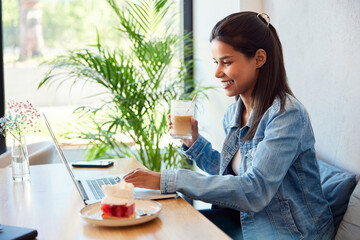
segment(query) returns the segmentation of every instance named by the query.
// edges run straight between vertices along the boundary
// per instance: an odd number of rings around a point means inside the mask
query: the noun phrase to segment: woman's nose
[[[215,71],[215,76],[216,78],[220,78],[224,76],[224,74],[220,65],[218,65]]]

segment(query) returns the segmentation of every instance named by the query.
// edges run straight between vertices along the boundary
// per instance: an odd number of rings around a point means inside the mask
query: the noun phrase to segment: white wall
[[[194,5],[194,21],[195,55],[197,61],[195,73],[196,80],[204,84],[219,86],[219,82],[214,76],[214,67],[210,52],[209,35],[214,24],[228,14],[241,10],[266,11],[270,16],[271,22],[277,30],[283,45],[286,68],[290,85],[297,98],[306,106],[311,118],[317,142],[316,149],[322,159],[341,167],[354,172],[360,173],[360,129],[358,122],[360,118],[360,66],[358,61],[360,53],[360,0],[354,0],[255,0],[231,0],[217,1],[195,0]],[[226,107],[234,100],[229,98],[220,90],[211,92],[209,101],[202,101],[203,105],[210,107],[198,109],[197,117],[201,129],[201,133],[211,141],[217,149],[221,149],[224,136],[222,125],[222,117]]]
[[[311,118],[317,142],[316,148],[320,158],[351,171],[360,173],[360,130],[359,126],[360,114],[360,69],[359,64],[360,46],[359,42],[360,36],[360,0],[305,0],[301,1],[291,0],[265,0],[262,8],[270,15],[272,23],[276,28],[282,42],[287,72],[290,85],[298,99],[306,106]]]

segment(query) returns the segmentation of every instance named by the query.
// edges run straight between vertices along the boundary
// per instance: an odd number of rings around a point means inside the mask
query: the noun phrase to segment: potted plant
[[[69,51],[67,55],[59,56],[48,62],[50,68],[39,85],[39,88],[56,81],[60,84],[64,81],[71,81],[75,84],[79,82],[86,84],[95,84],[104,90],[104,97],[103,104],[99,107],[82,107],[74,111],[84,117],[88,117],[94,131],[80,132],[68,137],[78,137],[89,139],[92,145],[88,154],[88,158],[109,158],[129,156],[134,157],[146,167],[152,170],[159,171],[163,168],[175,168],[183,166],[183,157],[179,154],[177,144],[168,140],[168,122],[169,104],[172,99],[191,99],[195,94],[204,93],[205,87],[196,87],[186,69],[191,66],[193,62],[182,60],[182,54],[188,54],[193,51],[182,43],[189,36],[176,33],[175,16],[170,10],[175,1],[165,0],[151,0],[129,1],[119,7],[115,0],[107,0],[110,6],[116,14],[119,25],[117,29],[120,37],[125,38],[127,44],[111,50],[102,44],[99,32],[97,36],[97,42],[94,46],[78,50]],[[130,145],[125,138],[131,139]]]

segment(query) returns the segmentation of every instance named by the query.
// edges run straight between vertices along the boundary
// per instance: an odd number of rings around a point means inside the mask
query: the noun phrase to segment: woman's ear
[[[266,62],[267,58],[267,54],[266,54],[265,50],[261,49],[258,49],[255,54],[256,66],[258,68],[262,67]]]

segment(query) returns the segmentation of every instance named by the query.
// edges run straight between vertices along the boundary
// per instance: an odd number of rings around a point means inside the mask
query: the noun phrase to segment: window
[[[7,102],[11,100],[20,101],[29,101],[37,108],[45,112],[56,129],[60,129],[68,127],[74,117],[71,112],[78,106],[99,104],[101,99],[98,95],[99,90],[93,87],[77,85],[71,88],[70,83],[65,83],[60,89],[55,85],[38,89],[38,86],[48,69],[47,65],[42,63],[58,55],[64,54],[69,50],[85,47],[96,42],[97,30],[101,36],[102,42],[106,41],[107,46],[114,46],[121,43],[114,26],[115,17],[106,0],[21,0],[17,1],[11,0],[2,0],[3,51],[4,80],[3,84],[5,95],[1,97]],[[48,136],[44,127],[44,135],[35,135],[28,138],[28,143],[41,141]],[[184,6],[192,6],[192,1],[184,0]],[[185,27],[189,25],[188,17],[184,17],[184,22],[188,22]],[[9,139],[8,137],[6,146],[10,146]],[[189,7],[183,9],[189,12]],[[176,6],[180,8],[180,2]]]

